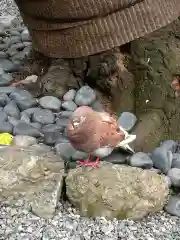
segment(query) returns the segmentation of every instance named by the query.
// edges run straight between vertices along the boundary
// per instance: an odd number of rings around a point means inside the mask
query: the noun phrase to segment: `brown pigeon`
[[[76,109],[76,110],[72,115],[70,119],[68,124],[67,131],[68,138],[73,147],[78,150],[83,152],[90,153],[89,157],[85,160],[79,161],[79,166],[98,166],[100,158],[110,155],[114,148],[118,147],[129,150],[132,152],[134,151],[127,144],[135,140],[136,136],[134,135],[130,135],[117,123],[116,119],[112,117],[109,113],[105,112],[96,112],[91,108],[87,106],[83,106]],[[97,157],[95,162],[90,162],[91,155]]]

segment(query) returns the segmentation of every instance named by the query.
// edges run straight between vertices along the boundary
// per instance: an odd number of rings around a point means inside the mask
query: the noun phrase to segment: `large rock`
[[[143,170],[139,168],[125,166],[123,165],[114,165],[110,163],[104,162],[97,168],[92,169],[88,168],[77,168],[69,171],[66,180],[66,189],[68,198],[80,211],[81,215],[94,217],[97,216],[102,216],[111,219],[111,218],[126,219],[126,218],[133,219],[139,219],[150,213],[160,211],[163,207],[168,199],[169,189],[164,177],[150,170]]]
[[[54,153],[43,147],[36,148],[36,147],[21,148],[15,147],[0,147],[0,154],[1,155],[0,162],[0,200],[12,206],[17,206],[22,205],[26,207],[30,207],[31,211],[41,217],[46,218],[52,217],[54,213],[61,194],[64,170],[63,169],[64,164],[60,157],[56,156]]]

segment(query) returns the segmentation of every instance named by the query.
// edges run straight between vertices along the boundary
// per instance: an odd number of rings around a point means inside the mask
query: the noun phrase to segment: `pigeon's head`
[[[80,125],[85,121],[88,114],[93,112],[93,109],[87,106],[80,106],[82,107],[78,107],[74,112],[71,117],[68,125],[68,129],[72,130],[71,131],[76,129],[80,127],[78,126],[82,126]]]

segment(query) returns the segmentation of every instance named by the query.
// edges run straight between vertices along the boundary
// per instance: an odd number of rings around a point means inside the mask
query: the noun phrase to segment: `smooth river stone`
[[[118,122],[120,125],[121,126],[127,131],[133,130],[132,129],[135,125],[137,121],[137,120],[136,116],[132,113],[128,112],[123,112],[118,119]]]
[[[172,164],[172,168],[179,168],[180,170],[180,153],[174,153],[173,155]]]
[[[66,93],[64,94],[63,99],[65,101],[73,101],[76,95],[76,90],[72,89],[71,89]]]
[[[0,122],[0,133],[12,133],[13,130],[13,126],[8,122]]]
[[[11,101],[7,94],[3,93],[0,93],[0,106],[3,107],[6,105],[8,104],[6,103],[9,103]]]
[[[40,110],[36,110],[32,115],[32,121],[37,122],[38,122],[45,125],[46,124],[50,124],[54,123],[55,119],[55,117],[52,112],[51,110],[45,109],[38,109]]]
[[[0,87],[3,86],[8,86],[10,82],[11,83],[13,81],[13,77],[9,74],[5,73],[1,75],[0,78]]]
[[[134,167],[139,167],[145,169],[151,169],[153,167],[153,163],[152,159],[148,156],[149,155],[143,152],[138,152],[136,153],[132,156],[130,157],[129,161],[128,161],[131,166]]]
[[[26,147],[31,146],[37,144],[37,139],[35,137],[24,135],[16,135],[13,139],[13,145],[15,145],[21,147]]]
[[[171,182],[172,186],[180,188],[180,169],[178,168],[172,168],[168,171],[167,175],[171,180]]]
[[[27,99],[32,99],[33,98],[32,93],[31,95],[28,91],[24,90],[18,89],[16,91],[11,93],[9,96],[11,99],[16,101],[21,100],[23,101]]]
[[[3,93],[9,94],[17,91],[17,88],[15,87],[0,87],[0,94]]]
[[[63,108],[67,111],[75,111],[77,109],[77,105],[72,101],[66,101],[62,103],[62,108]]]
[[[37,106],[38,103],[36,99],[34,98],[30,98],[32,99],[27,99],[23,101],[21,100],[16,100],[17,105],[21,111],[23,111],[30,108]]]
[[[179,217],[180,217],[180,196],[170,196],[170,197],[166,206],[165,207],[165,211],[171,215],[173,215]]]
[[[0,59],[5,59],[9,56],[8,55],[6,52],[2,51],[0,51]]]
[[[16,135],[26,135],[34,137],[40,137],[44,135],[36,128],[31,125],[24,122],[19,122],[14,128],[13,130],[13,134]]]
[[[11,61],[6,59],[0,62],[0,63],[3,67],[6,72],[13,72],[18,71],[20,66],[16,64],[15,64]]]
[[[4,112],[1,110],[0,111],[0,122],[4,122],[8,119],[8,115]]]
[[[154,167],[160,169],[164,174],[168,174],[167,173],[171,168],[173,156],[171,151],[168,151],[164,148],[159,147],[157,148],[152,152],[151,156],[152,162],[153,160]]]
[[[45,96],[39,99],[39,103],[41,107],[46,109],[50,109],[54,111],[59,111],[61,106],[61,101],[57,98],[53,96]]]
[[[94,102],[96,98],[96,94],[94,90],[88,86],[84,86],[80,88],[77,92],[75,99],[75,103],[80,106],[85,105],[90,105]]]
[[[13,101],[9,102],[4,108],[3,111],[9,116],[13,117],[17,119],[20,119],[20,111],[15,102]]]

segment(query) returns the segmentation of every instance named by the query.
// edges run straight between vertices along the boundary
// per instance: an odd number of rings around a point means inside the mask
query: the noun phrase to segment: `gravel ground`
[[[4,16],[5,14],[5,16],[9,15],[13,16],[16,15],[14,16],[19,16],[19,12],[18,9],[13,0],[0,0],[0,16]]]
[[[51,239],[74,240],[97,240],[101,239],[106,240],[154,240],[158,239],[165,240],[170,239],[168,240],[180,239],[179,229],[180,225],[180,218],[170,216],[163,212],[157,214],[149,217],[139,222],[130,221],[126,220],[122,221],[112,220],[114,221],[108,221],[104,218],[90,219],[80,217],[70,206],[65,206],[67,207],[60,206],[54,218],[49,220],[44,220],[37,217],[25,210],[12,209],[12,208],[1,206],[1,214],[0,223],[1,227],[0,232],[0,239],[15,240],[25,240],[38,239],[47,240]]]
[[[41,219],[21,208],[14,209],[2,204],[0,207],[0,239],[19,240],[30,240],[39,239],[46,240],[50,239],[75,240],[96,240],[100,239],[107,240],[147,240],[157,240],[161,239],[167,240],[180,239],[180,218],[174,217],[164,212],[161,212],[138,222],[134,221],[116,221],[118,220],[108,221],[103,218],[91,219],[83,218],[79,216],[77,211],[68,205],[65,206],[59,205],[57,212],[53,219],[47,220]],[[14,15],[19,16],[18,10],[12,0],[0,0],[0,16],[5,15]]]

